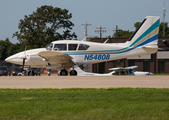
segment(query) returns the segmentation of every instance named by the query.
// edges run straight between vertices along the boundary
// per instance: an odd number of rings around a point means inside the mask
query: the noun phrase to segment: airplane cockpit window
[[[68,46],[68,50],[76,50],[77,49],[77,45],[79,44],[69,44]]]
[[[80,44],[78,50],[86,50],[90,47],[89,46],[84,44]]]
[[[51,52],[53,45],[53,43],[50,43],[45,46],[46,50],[50,50]]]
[[[67,49],[67,44],[55,44],[53,50],[56,51],[66,51]]]

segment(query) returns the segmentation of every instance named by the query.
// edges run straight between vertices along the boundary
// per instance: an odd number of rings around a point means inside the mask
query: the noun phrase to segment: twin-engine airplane
[[[114,60],[119,59],[148,54],[151,54],[157,52],[158,48],[157,41],[158,43],[158,36],[160,20],[160,17],[148,16],[143,21],[139,27],[129,39],[127,42],[123,43],[106,43],[107,41],[103,43],[99,43],[83,41],[71,40],[61,40],[50,43],[44,48],[34,49],[21,52],[11,56],[5,59],[6,62],[8,62],[21,65],[28,65],[32,67],[51,69],[55,68],[56,69],[61,70],[59,75],[63,76],[68,75],[67,69],[72,67],[74,68],[75,65],[80,65],[93,63],[97,63],[101,62]],[[70,75],[77,75],[77,71],[73,69],[70,71]]]

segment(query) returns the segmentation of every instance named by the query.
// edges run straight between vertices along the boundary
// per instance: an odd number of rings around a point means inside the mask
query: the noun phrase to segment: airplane
[[[75,66],[76,65],[80,66],[80,65],[96,63],[104,62],[109,61],[131,57],[149,54],[156,53],[158,49],[158,35],[159,31],[160,17],[154,16],[147,16],[138,28],[129,39],[129,40],[124,43],[107,43],[108,39],[103,43],[90,42],[84,41],[84,38],[82,41],[74,40],[62,40],[54,41],[46,45],[45,48],[41,48],[29,50],[26,50],[22,52],[13,55],[5,59],[6,62],[22,65],[24,69],[24,65],[28,65],[32,68],[41,68],[52,69],[54,68],[60,70],[60,74],[61,76],[65,76],[69,75],[67,69]],[[77,75],[77,71],[73,69],[73,70],[70,71],[70,75]]]
[[[94,73],[87,72],[83,71],[80,67],[76,66],[75,65],[74,70],[78,71],[77,72],[77,76],[110,76],[114,75],[112,76],[117,75],[131,75],[140,76],[149,75],[153,75],[153,73],[149,72],[136,71],[135,68],[139,67],[137,66],[133,66],[122,68],[123,67],[112,68],[108,69],[113,71],[112,72],[104,74]],[[73,68],[70,69],[73,70]],[[59,73],[58,74],[59,76]]]

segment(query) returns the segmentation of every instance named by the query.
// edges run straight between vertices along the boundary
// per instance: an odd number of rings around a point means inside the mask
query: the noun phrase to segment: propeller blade
[[[25,59],[26,57],[26,44],[25,46]]]
[[[25,59],[24,57],[23,60],[23,67],[22,67],[24,71]]]

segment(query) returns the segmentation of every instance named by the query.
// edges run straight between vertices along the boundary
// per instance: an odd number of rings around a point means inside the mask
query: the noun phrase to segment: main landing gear
[[[59,75],[62,76],[67,76],[68,75],[68,71],[65,69],[64,69],[60,71]],[[77,76],[77,71],[75,70],[71,70],[70,72],[70,76]]]
[[[60,76],[67,76],[68,74],[67,70],[65,69],[64,69],[60,71]]]
[[[64,64],[61,66],[65,69],[62,69],[59,73],[58,71],[58,75],[63,76],[68,76],[68,72],[65,68],[65,64]],[[70,72],[70,76],[77,76],[77,72],[78,71],[74,70],[74,65],[73,68]]]
[[[75,70],[71,70],[70,72],[70,76],[77,76],[77,71]]]
[[[59,75],[62,76],[67,76],[68,75],[68,71],[65,69],[64,69],[60,71]],[[71,70],[70,72],[70,76],[77,76],[77,71],[75,70]]]

